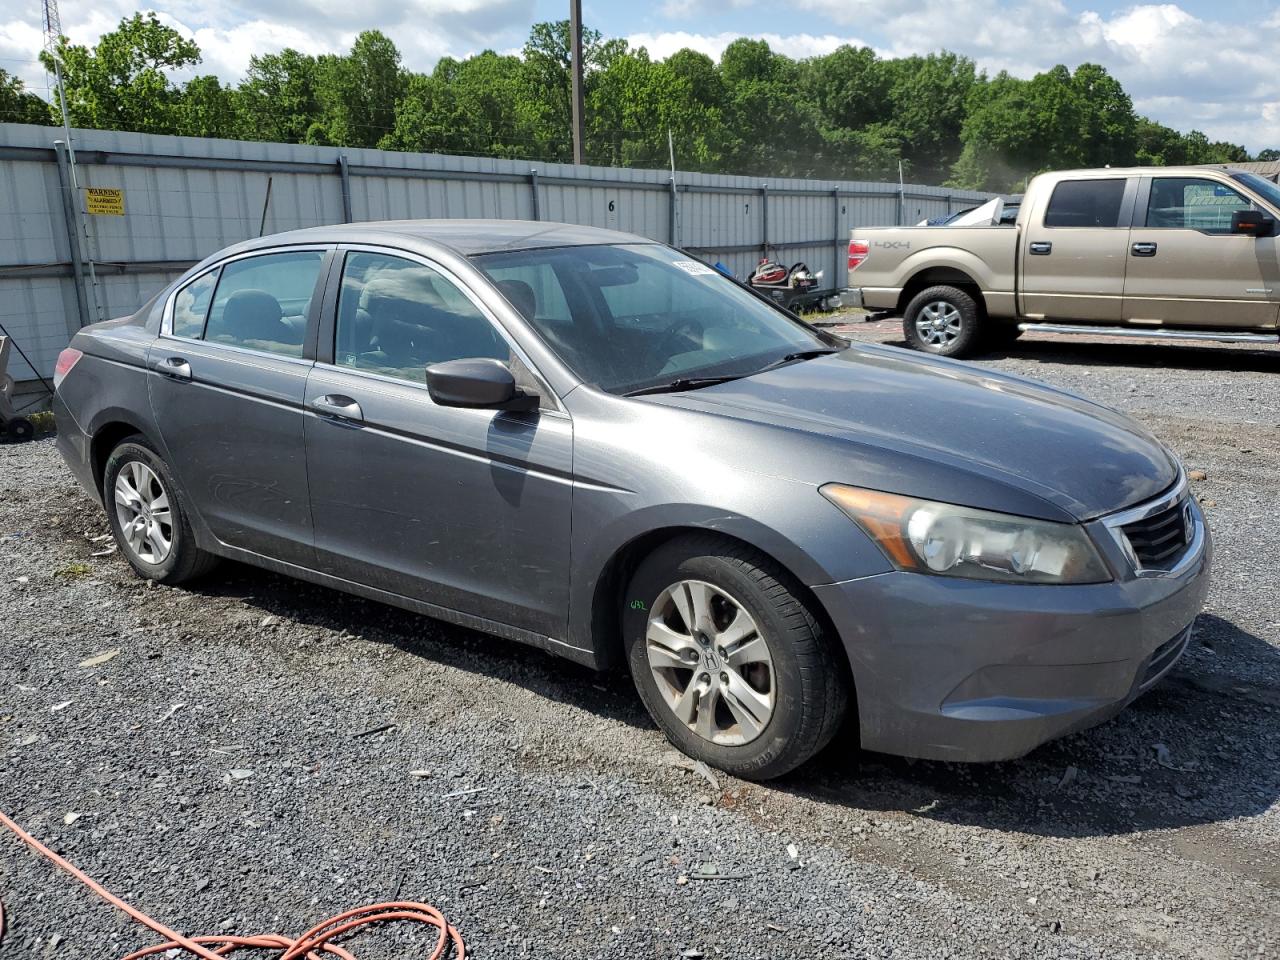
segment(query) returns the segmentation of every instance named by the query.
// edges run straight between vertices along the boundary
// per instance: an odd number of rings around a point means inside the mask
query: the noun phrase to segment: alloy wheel
[[[137,559],[154,565],[163,563],[172,550],[173,524],[169,495],[155,472],[146,464],[139,460],[130,460],[119,470],[114,487],[114,501],[117,518],[126,546]]]
[[[945,347],[954,342],[962,333],[963,317],[959,310],[950,302],[939,300],[930,303],[921,308],[915,322],[916,331],[922,341],[932,346]]]
[[[704,581],[682,580],[664,589],[652,607],[645,640],[646,658],[661,697],[677,719],[702,739],[720,745],[737,747],[760,737],[772,717],[776,701],[775,669],[766,639],[744,606],[724,590]]]

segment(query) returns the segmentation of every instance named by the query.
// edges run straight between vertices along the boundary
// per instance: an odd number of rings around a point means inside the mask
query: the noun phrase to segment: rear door
[[[554,638],[564,638],[567,624],[572,452],[572,422],[500,326],[457,277],[427,259],[385,250],[353,248],[346,251],[332,321],[322,325],[318,361],[306,387],[306,450],[318,559],[322,570],[351,581]],[[510,365],[519,384],[543,398],[541,410],[523,413],[436,406],[425,385],[425,366],[451,359],[492,357]]]
[[[1128,323],[1213,328],[1274,328],[1280,308],[1280,269],[1276,236],[1256,238],[1230,232],[1233,212],[1258,208],[1242,192],[1216,178],[1195,176],[1156,176],[1143,178],[1131,239],[1125,287],[1124,316]]]
[[[152,409],[179,483],[213,535],[224,544],[291,563],[315,565],[303,436],[303,403],[307,376],[313,364],[314,346],[308,351],[308,332],[314,330],[330,247],[285,248],[236,258],[215,266],[176,292],[148,357]]]
[[[1139,178],[1108,177],[1060,180],[1047,197],[1038,198],[1028,219],[1019,256],[1020,312],[1026,317],[1056,321],[1121,322],[1131,212]]]

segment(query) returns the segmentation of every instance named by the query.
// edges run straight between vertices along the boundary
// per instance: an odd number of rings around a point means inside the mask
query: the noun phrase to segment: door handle
[[[159,362],[156,367],[157,371],[168,378],[180,381],[192,381],[192,372],[190,364],[183,357],[168,357]]]
[[[1050,255],[1052,248],[1052,243],[1047,241],[1036,241],[1029,244],[1028,250],[1031,255]]]
[[[1157,252],[1157,243],[1153,242],[1134,242],[1131,248],[1133,256],[1138,257],[1154,257]]]
[[[311,401],[311,408],[322,416],[352,421],[363,421],[363,414],[360,405],[353,398],[343,395],[325,395]]]

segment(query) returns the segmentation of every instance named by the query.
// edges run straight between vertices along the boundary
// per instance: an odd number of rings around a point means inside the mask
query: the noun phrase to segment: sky
[[[971,57],[990,74],[1003,69],[1023,78],[1059,63],[1099,62],[1122,82],[1138,112],[1181,130],[1201,129],[1212,138],[1243,144],[1253,152],[1280,144],[1280,0],[1180,0],[1168,3],[1119,3],[1102,0],[788,0],[631,0],[583,0],[584,23],[611,37],[625,37],[659,59],[686,45],[715,56],[736,36],[764,37],[774,49],[796,58],[829,52],[842,44],[869,45],[883,55],[894,56],[948,49]],[[252,54],[291,46],[309,53],[344,51],[361,29],[379,28],[395,40],[408,68],[426,71],[443,55],[459,57],[490,48],[503,52],[518,52],[533,22],[566,18],[568,0],[222,0],[168,0],[154,8],[161,18],[197,41],[204,55],[203,71],[237,82]],[[42,93],[48,82],[35,57],[41,46],[40,0],[9,0],[0,11],[0,67],[23,78],[30,88]],[[62,30],[76,43],[90,43],[138,9],[131,0],[61,0]]]

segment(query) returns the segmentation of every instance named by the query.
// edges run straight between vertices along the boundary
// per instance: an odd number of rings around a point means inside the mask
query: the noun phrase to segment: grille
[[[1166,569],[1173,566],[1187,548],[1191,532],[1187,514],[1188,506],[1184,499],[1169,508],[1148,518],[1125,525],[1122,529],[1141,567],[1145,569]]]

